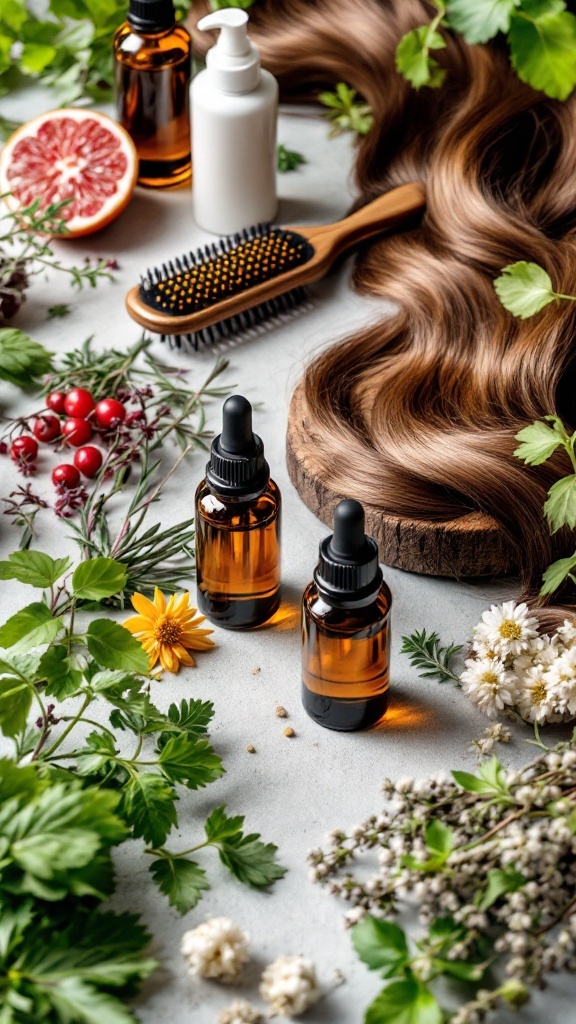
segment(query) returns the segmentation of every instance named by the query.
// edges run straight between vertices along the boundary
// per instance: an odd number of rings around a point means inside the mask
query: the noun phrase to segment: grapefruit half
[[[135,188],[138,172],[138,156],[133,143],[127,132],[110,118],[98,112],[72,108],[52,111],[34,118],[19,129],[9,138],[0,156],[0,192],[7,193],[6,202],[11,210],[16,211],[40,199],[40,208],[65,199],[71,200],[59,213],[68,228],[61,237],[79,237],[99,230],[116,218],[127,205]]]

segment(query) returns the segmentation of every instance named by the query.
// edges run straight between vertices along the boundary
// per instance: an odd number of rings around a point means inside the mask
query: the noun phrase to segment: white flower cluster
[[[192,975],[225,982],[237,980],[244,965],[249,959],[249,936],[229,918],[211,918],[184,934],[181,941],[181,951]],[[320,998],[321,993],[313,963],[300,955],[282,955],[265,968],[261,979],[260,994],[268,1005],[268,1016],[280,1015],[289,1018],[301,1015]],[[230,1007],[220,1014],[219,1024],[259,1024],[262,1018],[259,1010],[244,1000],[235,1000]]]
[[[462,691],[491,719],[506,710],[516,710],[524,720],[538,724],[568,720],[576,717],[576,620],[567,619],[553,636],[538,634],[538,619],[530,615],[527,605],[509,601],[499,606],[495,605],[483,613],[482,618],[474,630],[470,657],[460,678]]]

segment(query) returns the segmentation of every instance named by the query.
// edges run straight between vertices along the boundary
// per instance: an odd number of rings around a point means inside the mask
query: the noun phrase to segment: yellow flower
[[[179,595],[172,595],[167,602],[161,591],[156,587],[153,602],[141,594],[135,593],[131,599],[131,603],[138,614],[124,622],[123,626],[138,638],[149,657],[150,670],[160,660],[162,668],[169,672],[178,673],[181,664],[194,667],[195,662],[188,650],[206,650],[215,645],[209,636],[214,630],[198,628],[206,617],[196,615],[196,608],[189,606],[189,592]]]

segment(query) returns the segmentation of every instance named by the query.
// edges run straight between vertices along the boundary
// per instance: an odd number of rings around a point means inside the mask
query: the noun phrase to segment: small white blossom
[[[480,642],[495,650],[501,659],[507,655],[519,655],[528,648],[529,641],[538,636],[538,620],[530,615],[526,604],[517,605],[513,600],[499,605],[492,605],[490,609],[483,612],[481,621],[474,630],[475,640]]]
[[[218,1024],[261,1024],[263,1018],[259,1010],[245,1000],[241,999],[233,1002],[230,1007],[220,1012],[218,1020]]]
[[[465,663],[466,667],[460,678],[463,692],[474,703],[489,717],[495,717],[503,708],[515,704],[517,676],[505,669],[504,665],[501,661],[468,659]]]
[[[556,713],[556,702],[557,694],[556,689],[552,683],[549,672],[540,666],[536,666],[525,673],[522,686],[518,687],[517,698],[517,704],[519,712],[524,719],[531,722],[553,721],[555,717],[559,717]]]
[[[261,997],[268,1003],[270,1015],[276,1014],[289,1018],[301,1015],[319,999],[321,993],[318,985],[314,966],[311,961],[300,955],[284,955],[279,957],[265,969],[262,976],[260,988]]]
[[[228,981],[237,979],[243,966],[248,959],[249,937],[236,923],[224,917],[210,919],[184,934],[181,941],[181,952],[188,965],[189,973],[201,977]]]
[[[562,626],[558,628],[557,632],[562,642],[567,646],[571,646],[576,640],[576,619],[572,618],[570,619],[566,618]]]

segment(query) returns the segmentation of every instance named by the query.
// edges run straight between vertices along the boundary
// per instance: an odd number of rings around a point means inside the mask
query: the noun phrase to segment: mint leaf
[[[548,498],[544,506],[544,512],[548,520],[552,534],[567,524],[573,529],[576,525],[576,474],[570,474],[554,483],[548,492]]]
[[[485,43],[501,32],[507,33],[510,25],[510,19],[520,0],[464,0],[447,0],[446,4],[450,27],[462,35],[466,42],[472,44]]]
[[[480,910],[484,911],[491,907],[500,897],[501,895],[519,890],[529,880],[522,873],[511,866],[506,867],[508,868],[489,871],[487,875],[488,884],[478,904]]]
[[[72,586],[75,597],[81,599],[99,601],[112,596],[123,590],[126,585],[127,579],[126,567],[112,558],[100,557],[94,557],[80,563],[74,572],[72,579]]]
[[[123,627],[112,620],[98,619],[91,622],[87,630],[86,641],[90,653],[97,663],[104,668],[115,669],[136,673],[147,674],[149,664],[148,657],[141,644]]]
[[[21,331],[10,328],[0,328],[0,378],[20,387],[26,387],[38,381],[52,369],[52,356],[43,346],[33,340]]]
[[[371,970],[379,970],[384,978],[390,978],[402,972],[409,959],[409,949],[404,931],[397,925],[393,923],[377,919],[371,916],[367,916],[352,929],[352,942],[358,956]]]
[[[576,552],[571,556],[560,559],[551,564],[546,570],[543,575],[543,584],[540,590],[540,596],[544,596],[554,593],[576,569]]]
[[[566,100],[576,85],[576,17],[560,7],[558,3],[552,4],[535,0],[522,0],[522,10],[512,15],[509,32],[510,60],[520,79],[551,98]]]
[[[67,649],[62,643],[50,646],[40,658],[39,671],[40,677],[46,680],[45,692],[47,696],[53,696],[59,701],[64,700],[77,691],[82,682],[82,672],[74,668],[69,657]]]
[[[166,840],[173,826],[177,824],[175,804],[177,797],[175,791],[160,775],[139,772],[135,777],[131,777],[123,789],[120,813],[131,827],[134,838],[141,837],[154,847],[161,847]]]
[[[221,759],[214,752],[207,740],[191,740],[186,734],[171,736],[159,752],[158,759],[158,767],[169,781],[183,783],[188,789],[196,789],[204,787],[224,774],[224,770]]]
[[[430,54],[430,50],[437,50],[445,48],[446,44],[440,33],[436,31],[432,23],[412,29],[402,37],[396,49],[396,69],[417,89],[425,86],[436,88],[443,84],[446,72]]]
[[[367,1009],[364,1020],[366,1024],[442,1024],[444,1015],[436,999],[429,989],[412,979],[408,979],[404,981],[396,981],[387,986]]]
[[[506,783],[506,772],[496,757],[492,757],[479,768],[479,775],[475,776],[466,772],[453,771],[452,775],[457,784],[467,791],[490,795],[500,795],[509,793],[508,787]]]
[[[257,888],[265,887],[284,876],[286,869],[280,866],[276,860],[277,847],[273,844],[265,844],[260,841],[260,834],[250,834],[245,836],[240,832],[223,840],[219,848],[220,859],[241,882]]]
[[[58,617],[53,617],[46,605],[40,602],[34,602],[12,616],[0,628],[0,647],[7,649],[12,648],[26,640],[26,649],[49,643],[56,638],[62,627],[62,619]]]
[[[514,455],[529,465],[540,465],[548,459],[563,442],[558,432],[541,421],[536,421],[522,429],[515,435],[515,439],[523,443],[514,451]]]
[[[434,957],[433,962],[434,968],[440,970],[441,973],[465,981],[477,981],[481,979],[486,971],[486,966],[468,961],[438,959]]]
[[[193,909],[202,897],[202,893],[210,888],[206,873],[197,863],[183,858],[169,856],[153,861],[149,869],[159,890],[168,897],[169,903],[177,909],[182,915]]]
[[[235,835],[242,831],[242,827],[244,823],[244,816],[228,817],[226,813],[226,809],[225,805],[220,805],[212,812],[206,821],[204,827],[207,838],[210,843],[216,843]]]
[[[16,579],[22,582],[42,589],[47,588],[54,584],[68,568],[71,563],[69,558],[53,559],[48,555],[41,552],[29,550],[22,550],[10,554],[7,561],[0,561],[0,579]]]
[[[508,265],[503,268],[500,275],[493,282],[495,290],[504,308],[514,315],[522,319],[530,318],[558,297],[553,288],[551,279],[546,271],[536,263],[519,261]]]

